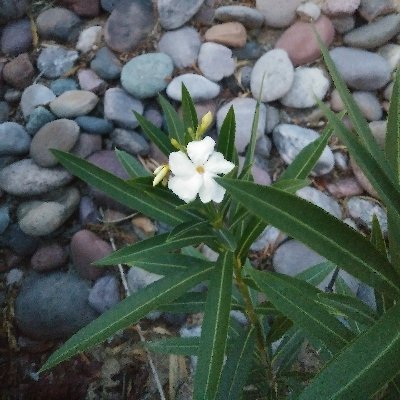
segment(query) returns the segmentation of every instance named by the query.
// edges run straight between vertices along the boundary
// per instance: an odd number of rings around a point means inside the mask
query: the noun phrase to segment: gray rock
[[[256,7],[264,16],[266,25],[275,28],[283,28],[288,26],[292,23],[295,18],[296,12],[297,7],[301,4],[302,0],[281,0],[278,2],[274,0],[256,0]]]
[[[29,0],[0,0],[0,25],[5,23],[11,20],[20,18],[25,15],[27,11],[30,4]]]
[[[86,54],[93,50],[97,50],[102,38],[102,27],[98,25],[94,25],[96,26],[91,26],[85,29],[80,33],[78,41],[75,47],[77,50],[84,54]]]
[[[90,116],[80,116],[75,119],[75,121],[84,132],[97,135],[108,135],[113,130],[113,126],[112,122],[101,118]]]
[[[61,78],[51,82],[50,87],[50,88],[56,96],[61,96],[64,92],[78,89],[78,85],[77,83],[74,79],[68,78]]]
[[[83,196],[81,199],[79,207],[79,220],[81,224],[81,225],[85,225],[89,223],[97,223],[99,218],[101,217],[95,206],[95,205],[92,199],[88,196]]]
[[[192,18],[197,12],[200,8],[204,2],[204,0],[158,0],[158,7],[159,19],[161,24],[164,29],[169,30],[175,29],[180,27]]]
[[[323,12],[329,16],[334,15],[352,14],[356,12],[356,11],[360,5],[360,0],[326,0],[322,8]]]
[[[123,129],[114,129],[110,136],[110,140],[111,139],[116,148],[121,149],[129,153],[136,155],[144,155],[148,154],[150,149],[149,145],[145,139],[137,132]]]
[[[116,5],[119,0],[101,0],[101,7],[106,11],[110,13],[112,12]]]
[[[174,64],[178,68],[183,68],[188,67],[196,63],[197,58],[201,44],[200,35],[194,28],[186,26],[176,30],[167,32],[163,34],[158,44],[158,50],[170,56]],[[178,42],[180,46],[176,46]]]
[[[215,10],[215,18],[221,21],[226,22],[236,21],[242,23],[246,28],[253,29],[260,28],[264,22],[264,15],[256,9],[245,6],[224,6],[220,7]]]
[[[266,130],[267,135],[268,134],[272,133],[273,129],[280,123],[280,114],[278,109],[272,106],[268,105],[267,108]]]
[[[258,155],[262,157],[267,158],[271,155],[270,154],[272,147],[272,143],[268,136],[262,135],[257,141],[255,151],[256,155]]]
[[[376,311],[377,307],[374,289],[363,282],[360,282],[359,287],[357,293],[357,298],[358,298],[371,308],[372,310]]]
[[[400,45],[391,43],[389,43],[379,48],[378,52],[381,56],[385,58],[385,59],[391,67],[392,71],[395,70],[400,63]]]
[[[15,317],[18,327],[27,335],[34,338],[43,340],[64,338],[70,336],[96,318],[97,314],[90,306],[88,302],[89,286],[87,282],[72,274],[59,272],[48,274],[31,274],[24,279],[15,304]]]
[[[337,47],[329,52],[339,72],[347,84],[354,89],[363,90],[374,90],[382,88],[390,79],[391,68],[384,58],[377,54],[358,49],[341,47]]]
[[[272,226],[267,226],[264,230],[256,240],[251,246],[251,251],[262,251],[268,249],[272,250],[278,247],[283,241],[287,239],[287,235],[276,228]]]
[[[113,275],[107,275],[98,279],[93,286],[90,291],[88,299],[90,305],[99,313],[103,313],[114,306],[119,302],[119,286],[118,281]]]
[[[51,111],[56,115],[61,118],[66,118],[75,117],[88,114],[94,109],[98,102],[99,98],[93,93],[89,91],[81,90],[73,90],[62,93],[62,95],[51,101],[50,106]]]
[[[206,42],[201,46],[198,58],[198,64],[199,68],[205,77],[213,81],[217,82],[233,74],[235,69],[235,63],[232,57],[232,51],[228,47],[212,42]]]
[[[105,118],[111,120],[118,126],[129,129],[135,129],[138,125],[138,121],[132,111],[135,111],[142,115],[144,109],[143,104],[138,100],[129,95],[127,92],[119,88],[112,88],[105,91],[104,102],[104,114]]]
[[[9,116],[10,108],[7,102],[5,101],[0,101],[0,123],[5,122],[8,120]]]
[[[385,145],[386,134],[387,128],[387,122],[388,121],[385,120],[381,121],[373,121],[369,123],[369,126],[373,135],[379,146],[383,149],[384,149]]]
[[[55,120],[56,116],[44,107],[40,106],[33,110],[29,117],[26,127],[27,132],[32,136],[36,134],[44,125]]]
[[[10,222],[9,208],[5,206],[1,206],[3,207],[0,207],[0,234],[3,234],[4,232],[7,228]]]
[[[233,49],[233,53],[234,57],[238,60],[256,60],[262,56],[265,52],[263,46],[259,43],[255,41],[247,41],[244,47],[240,48]]]
[[[23,232],[20,228],[18,224],[13,224],[8,226],[4,233],[0,237],[0,242],[3,247],[7,247],[11,249],[15,254],[22,256],[29,256],[33,254],[37,248],[39,244],[39,242],[37,238],[28,235]]]
[[[122,65],[118,58],[106,47],[102,47],[102,48],[98,50],[90,65],[91,69],[95,71],[98,75],[100,77],[106,80],[111,80],[118,79],[121,73]]]
[[[320,6],[310,1],[307,1],[298,6],[296,10],[296,14],[297,14],[303,22],[317,21],[321,14],[321,10]]]
[[[17,268],[13,268],[7,273],[6,278],[6,286],[18,285],[21,281],[23,277],[24,274],[22,270]]]
[[[37,61],[37,66],[40,71],[45,77],[50,78],[58,78],[63,75],[67,73],[73,67],[75,62],[79,57],[78,51],[72,50],[68,50],[62,47],[54,46],[42,49]]]
[[[80,69],[77,75],[80,87],[83,90],[90,91],[99,94],[103,94],[105,90],[107,85],[105,81],[98,76],[93,70],[89,69]]]
[[[221,89],[220,86],[204,77],[200,75],[188,73],[176,77],[171,81],[167,87],[166,91],[168,96],[173,99],[178,101],[182,101],[182,94],[181,89],[182,83],[186,86],[194,102],[195,101],[200,101],[207,100],[215,98],[219,94]]]
[[[31,265],[34,270],[43,272],[53,270],[65,266],[68,260],[68,256],[66,248],[57,243],[50,243],[43,245],[37,249],[31,258]]]
[[[335,151],[337,152],[334,152],[335,165],[339,170],[343,171],[347,171],[349,168],[349,159],[347,155],[339,151]]]
[[[353,97],[360,108],[363,114],[367,120],[372,121],[377,121],[382,118],[383,112],[379,100],[376,95],[370,92],[360,91],[353,93]]]
[[[247,65],[239,69],[238,80],[241,85],[244,89],[250,89],[251,76],[252,70],[253,68]]]
[[[300,127],[295,125],[285,124],[280,124],[273,130],[273,141],[280,155],[285,162],[285,163],[290,164],[304,147],[318,138],[319,134],[313,130]],[[332,152],[327,145],[317,163],[312,173],[318,176],[329,173],[334,168],[334,158]]]
[[[21,155],[26,154],[29,150],[31,139],[28,134],[22,126],[14,122],[6,122],[1,124],[0,125],[0,156],[13,155]]]
[[[35,84],[26,88],[22,94],[20,106],[23,114],[26,120],[29,116],[37,106],[45,105],[49,104],[52,100],[56,98],[55,94],[51,90],[45,86],[41,84]]]
[[[172,59],[167,55],[163,53],[148,53],[133,58],[126,64],[124,66],[121,73],[121,83],[125,90],[136,98],[142,99],[152,97],[166,88],[168,78],[171,77],[173,70],[173,66]]]
[[[354,16],[350,15],[342,15],[344,16],[340,16],[332,18],[331,21],[336,31],[341,34],[344,34],[354,29],[355,25],[355,20]]]
[[[391,0],[361,0],[361,4],[359,10],[359,12],[367,21],[371,21],[377,17],[395,11],[394,2]]]
[[[86,158],[95,152],[102,149],[102,139],[100,135],[96,135],[87,133],[81,133],[78,138],[78,140],[73,148],[72,147],[71,153],[75,155],[80,158]]]
[[[31,25],[29,19],[24,19],[12,22],[7,24],[2,33],[1,37],[0,46],[3,53],[8,55],[15,56],[28,51],[32,48],[32,36]]]
[[[38,195],[49,192],[55,189],[63,186],[67,184],[72,180],[72,176],[63,168],[53,168],[51,169],[40,167],[30,159],[23,159],[7,166],[0,170],[0,188],[8,193],[18,196],[29,196]]]

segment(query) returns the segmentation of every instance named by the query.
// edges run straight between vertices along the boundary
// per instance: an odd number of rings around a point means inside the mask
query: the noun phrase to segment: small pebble
[[[266,25],[273,28],[284,28],[288,26],[292,23],[295,18],[296,12],[297,7],[302,3],[302,0],[281,0],[278,2],[275,0],[256,0],[256,7],[264,16]]]
[[[61,96],[64,92],[74,90],[78,90],[78,86],[77,82],[73,79],[69,78],[62,78],[51,81],[50,88],[56,96]]]
[[[225,45],[229,47],[240,48],[245,46],[247,38],[247,33],[245,27],[241,23],[237,22],[228,22],[223,24],[215,25],[208,29],[205,33],[204,37],[206,41],[219,43]]]
[[[28,54],[24,53],[18,56],[6,64],[3,69],[3,78],[5,82],[14,87],[18,89],[23,89],[30,85],[32,82],[35,72],[31,62],[30,61]]]
[[[100,77],[106,80],[114,80],[119,78],[122,69],[122,65],[118,58],[106,47],[102,47],[102,48],[98,50],[90,65],[91,69],[95,71],[98,75]]]
[[[101,94],[105,91],[106,87],[106,82],[97,75],[93,70],[89,69],[82,69],[77,73],[78,77],[79,85],[82,90],[90,91],[97,94]]]
[[[28,153],[31,142],[31,139],[29,135],[23,127],[17,123],[13,122],[6,122],[0,124],[0,156],[17,155],[23,155]]]
[[[107,275],[96,280],[94,284],[89,293],[88,301],[91,306],[99,313],[103,313],[114,306],[119,302],[119,286],[118,281],[113,275]]]
[[[27,123],[26,124],[26,131],[32,136],[36,134],[44,125],[55,120],[57,117],[44,107],[39,106],[34,109],[30,115]]]
[[[239,22],[243,24],[246,28],[252,29],[256,29],[261,27],[264,22],[264,15],[256,9],[245,6],[238,5],[236,6],[224,6],[220,7],[215,10],[215,19],[225,22]]]
[[[114,129],[110,135],[110,139],[111,139],[116,148],[123,150],[134,155],[144,155],[148,154],[150,149],[149,145],[145,139],[137,132],[118,128]]]
[[[74,50],[68,50],[62,47],[53,46],[51,47],[46,47],[41,51],[37,61],[37,66],[43,76],[51,79],[53,78],[57,78],[65,74],[72,69],[76,61],[79,57],[78,52]]]
[[[41,84],[33,84],[25,89],[21,97],[21,102],[20,106],[25,119],[27,119],[37,106],[44,106],[48,104],[57,97],[55,95],[51,90],[45,86]]]
[[[93,93],[89,91],[81,90],[73,90],[65,92],[50,103],[50,108],[52,112],[56,115],[61,118],[68,118],[75,117],[88,114],[94,109],[100,99]]]
[[[52,243],[41,246],[37,249],[31,258],[31,265],[34,270],[39,271],[47,271],[55,269],[62,267],[66,264],[68,259],[68,255],[64,248],[60,245],[56,243]]]
[[[302,3],[296,10],[297,15],[304,21],[306,22],[315,21],[319,18],[321,14],[321,10],[319,6],[310,1],[308,2]]]
[[[90,116],[80,116],[75,119],[75,122],[78,124],[82,131],[92,134],[99,135],[108,135],[113,130],[113,126],[112,122],[101,118]]]
[[[175,29],[180,27],[190,20],[199,10],[205,0],[159,0],[157,4],[159,19],[161,25],[164,29],[169,30]]]
[[[3,28],[0,43],[1,52],[7,55],[14,56],[27,52],[31,50],[33,41],[32,38],[32,33],[30,20],[28,18],[10,22]]]
[[[85,54],[91,51],[96,49],[101,40],[102,34],[102,27],[96,25],[85,29],[80,33],[78,41],[75,48],[83,54]]]

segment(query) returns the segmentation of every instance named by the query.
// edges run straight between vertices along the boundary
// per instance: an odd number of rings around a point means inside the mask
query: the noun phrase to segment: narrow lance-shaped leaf
[[[323,282],[324,279],[330,274],[334,272],[336,266],[329,261],[325,261],[327,262],[320,263],[308,268],[300,273],[296,275],[296,278],[303,280],[309,283],[314,286],[316,286]]]
[[[219,133],[218,138],[217,147],[217,151],[222,153],[227,160],[236,163],[237,161],[237,157],[235,143],[236,126],[234,108],[231,106],[224,120]]]
[[[169,354],[184,355],[188,356],[197,354],[200,338],[198,337],[182,337],[178,338],[171,338],[154,341],[146,342],[145,346],[148,350],[159,353],[164,354]]]
[[[400,218],[398,210],[394,210],[390,205],[387,208],[388,230],[388,239],[390,259],[396,270],[400,276],[400,242],[398,239],[400,236]]]
[[[136,158],[125,152],[117,149],[115,149],[116,154],[118,158],[125,170],[131,178],[144,177],[150,176],[150,174]]]
[[[189,92],[184,84],[182,82],[182,110],[183,120],[185,132],[190,128],[195,132],[197,128],[198,122],[197,113],[193,102]]]
[[[161,95],[159,95],[158,98],[159,103],[163,111],[166,121],[170,138],[173,138],[178,141],[181,145],[185,145],[185,130],[184,125],[181,120],[178,114],[175,110],[173,106]]]

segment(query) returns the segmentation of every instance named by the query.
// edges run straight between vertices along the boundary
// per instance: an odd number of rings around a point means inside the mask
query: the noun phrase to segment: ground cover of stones
[[[399,2],[388,0],[329,0],[321,1],[281,0],[232,1],[216,0],[63,0],[58,2],[17,0],[0,0],[0,302],[2,306],[2,325],[0,329],[0,392],[8,399],[125,399],[159,399],[146,354],[140,346],[138,330],[134,327],[117,334],[107,342],[37,378],[36,371],[54,349],[68,337],[126,296],[117,268],[97,269],[90,263],[127,244],[166,231],[168,227],[125,208],[93,188],[74,178],[56,162],[49,149],[56,148],[74,153],[124,178],[128,177],[115,157],[114,147],[130,153],[151,170],[165,159],[142,133],[132,110],[142,114],[160,128],[166,123],[155,98],[160,91],[179,109],[182,81],[188,87],[200,116],[210,110],[217,116],[209,134],[215,137],[231,104],[237,117],[236,148],[243,154],[248,142],[257,97],[262,101],[253,177],[263,186],[272,183],[305,145],[316,139],[326,123],[314,97],[324,100],[336,112],[344,106],[324,67],[310,25],[312,20],[323,41],[331,48],[331,56],[368,121],[378,143],[383,144],[394,70],[400,62],[400,27]],[[363,232],[368,233],[374,213],[386,231],[386,215],[374,190],[341,143],[334,136],[315,166],[311,185],[296,193]],[[273,228],[268,228],[253,245],[250,257],[256,267],[293,275],[323,260],[318,254]],[[200,334],[201,315],[175,315],[152,313],[140,325],[146,340],[174,335],[195,336]],[[157,373],[169,398],[190,399],[190,362],[179,357],[154,357]],[[125,271],[131,295],[160,277],[134,268]],[[344,272],[342,277],[354,293],[368,304],[373,304],[371,289]],[[303,352],[297,368],[315,368],[319,362]],[[201,248],[209,258],[216,257],[209,248]],[[265,81],[261,91],[261,80],[265,72]],[[243,323],[243,315],[234,315]]]

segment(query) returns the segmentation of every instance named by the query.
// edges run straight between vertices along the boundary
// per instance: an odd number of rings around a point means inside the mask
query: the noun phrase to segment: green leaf
[[[166,121],[170,138],[176,139],[180,144],[184,146],[186,145],[185,140],[185,128],[178,114],[175,110],[173,106],[161,95],[159,95],[158,98],[159,103],[163,111]]]
[[[387,256],[387,252],[386,245],[383,233],[381,229],[379,221],[376,215],[377,214],[374,214],[372,220],[372,227],[370,240],[377,250],[379,250],[386,258]]]
[[[324,368],[304,391],[298,400],[327,400],[340,399],[363,400],[368,399],[388,382],[392,380],[399,372],[398,356],[400,352],[400,332],[398,328],[400,324],[400,302],[390,310],[370,328],[360,335]]]
[[[150,341],[145,343],[145,347],[149,350],[155,352],[163,354],[172,354],[189,356],[197,354],[200,338],[198,337],[184,337],[180,338],[171,338],[154,341]]]
[[[233,106],[231,106],[224,120],[219,133],[217,144],[217,151],[222,153],[227,160],[232,162],[237,163],[237,154],[235,146],[235,134],[236,130],[235,115]]]
[[[193,313],[204,312],[206,300],[207,293],[203,292],[189,292],[170,303],[159,306],[158,311],[177,313]]]
[[[234,253],[226,252],[220,255],[209,283],[207,299],[198,355],[198,361],[195,379],[194,390],[194,400],[206,399],[211,400],[215,398],[223,365],[226,345],[228,336],[229,317],[231,306],[232,281],[234,258]]]
[[[54,352],[38,372],[42,372],[51,368],[65,360],[100,343],[118,331],[136,323],[140,319],[147,315],[151,311],[156,309],[159,304],[170,302],[174,300],[198,283],[210,278],[213,267],[203,268],[204,269],[193,268],[175,275],[158,280],[133,296],[128,297],[111,309],[107,311],[70,338],[61,348]]]
[[[184,84],[182,82],[182,111],[184,126],[185,133],[190,127],[195,133],[197,128],[198,122],[197,113],[192,99],[189,92]]]
[[[169,234],[167,241],[173,241],[186,236],[192,236],[194,232],[198,233],[200,232],[210,234],[211,228],[208,221],[201,221],[197,222],[189,221],[190,222],[185,222],[174,227]]]
[[[110,173],[88,162],[70,154],[57,150],[51,150],[59,162],[76,176],[105,193],[117,201],[152,218],[162,221],[173,226],[179,223],[189,219],[188,213],[177,209],[171,204],[172,198],[164,196],[163,197],[157,196],[158,191],[149,192],[147,186],[141,185],[135,186],[130,184]]]
[[[295,278],[270,272],[262,272],[252,269],[248,269],[249,274],[259,288],[276,307],[280,311],[308,334],[323,342],[332,352],[340,351],[353,337],[352,333],[334,317],[328,313],[324,307],[314,301],[319,291],[319,290],[308,284]]]
[[[310,184],[310,180],[306,179],[283,179],[281,178],[280,180],[271,185],[275,188],[286,191],[290,193],[295,193],[300,189],[304,188]]]
[[[314,286],[317,286],[322,283],[325,278],[330,274],[334,272],[336,265],[328,261],[320,263],[308,268],[300,273],[296,275],[296,278],[303,280],[309,283]]]
[[[400,288],[400,279],[387,259],[360,234],[341,221],[335,218],[318,207],[298,197],[271,187],[259,186],[253,183],[224,179],[218,179],[218,183],[225,187],[232,197],[238,201],[250,211],[260,218],[305,244],[341,268],[365,282],[371,286],[389,294],[395,298],[399,298]]]
[[[120,162],[128,174],[131,178],[144,177],[150,176],[151,175],[136,158],[125,152],[117,149],[115,149],[116,154]]]
[[[388,235],[389,249],[390,259],[396,270],[400,276],[400,242],[398,239],[400,236],[400,218],[398,212],[390,206],[387,207],[388,231]]]
[[[272,343],[282,338],[289,329],[293,326],[293,322],[289,319],[283,315],[279,315],[273,320],[272,324],[268,333],[267,339],[268,343]]]

